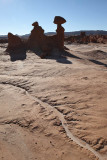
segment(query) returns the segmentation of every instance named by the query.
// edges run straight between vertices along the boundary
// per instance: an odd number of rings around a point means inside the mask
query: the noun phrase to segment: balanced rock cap
[[[66,21],[63,17],[57,16],[55,16],[54,20],[54,24],[64,24]]]
[[[35,22],[31,25],[34,26],[38,26],[39,25],[38,22]]]

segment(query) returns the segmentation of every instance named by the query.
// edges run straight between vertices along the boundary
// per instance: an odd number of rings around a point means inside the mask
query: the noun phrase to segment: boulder
[[[60,25],[65,23],[66,21],[63,17],[57,16],[55,16],[54,20],[54,24],[60,24]]]

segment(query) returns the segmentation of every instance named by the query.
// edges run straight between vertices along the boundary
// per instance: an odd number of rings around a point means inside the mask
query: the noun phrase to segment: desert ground
[[[25,60],[21,60],[11,61],[10,55],[6,52],[7,44],[0,44],[0,160],[107,160],[107,44],[65,44],[66,48],[69,48],[64,52],[59,52],[55,49],[51,56],[44,59],[42,59],[34,53],[30,51],[27,51]]]

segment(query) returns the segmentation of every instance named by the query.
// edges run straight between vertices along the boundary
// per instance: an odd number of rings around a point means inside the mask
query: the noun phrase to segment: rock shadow
[[[36,55],[41,58],[41,56],[43,53],[41,49],[37,48],[38,49],[28,49],[29,52],[30,50],[30,52],[35,54]]]
[[[68,51],[67,50],[68,50],[68,49],[63,52],[63,56],[65,56],[77,59],[83,59],[81,58],[77,56],[76,56]]]
[[[17,50],[13,50],[7,51],[10,56],[10,59],[11,61],[24,60],[26,59],[26,50],[24,49],[15,49]]]
[[[88,61],[90,61],[98,65],[103,65],[101,66],[107,67],[107,64],[101,62],[96,60],[91,59]]]
[[[54,51],[47,52],[43,52],[43,51],[39,49],[29,50],[38,56],[42,59],[53,59],[57,61],[59,63],[67,64],[71,64],[73,63],[69,60],[67,58],[66,54],[63,53],[67,52],[65,50],[61,51],[60,51],[56,48],[54,49],[52,50]]]
[[[61,56],[61,57],[56,59],[57,62],[60,63],[67,64],[71,64],[73,63],[66,58],[68,57]]]
[[[71,57],[69,58],[81,59],[81,58],[72,54],[68,51],[68,48],[67,50],[63,50],[61,53],[59,50],[59,56],[54,57],[54,55],[52,58],[56,59],[57,62],[65,64],[72,64],[72,61],[71,61],[67,59],[67,58]]]

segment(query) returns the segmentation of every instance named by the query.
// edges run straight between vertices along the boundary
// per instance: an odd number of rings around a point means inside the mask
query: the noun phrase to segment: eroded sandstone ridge
[[[8,34],[8,46],[7,51],[10,51],[14,49],[16,50],[20,48],[26,48],[26,50],[37,50],[35,51],[41,50],[42,52],[43,53],[38,55],[42,58],[43,58],[48,55],[50,55],[51,51],[55,48],[59,49],[60,50],[64,50],[64,28],[60,25],[66,22],[67,21],[63,18],[59,16],[56,16],[54,19],[54,24],[58,24],[57,25],[56,35],[50,36],[46,36],[44,33],[44,31],[41,26],[39,26],[38,22],[35,22],[31,25],[34,26],[33,30],[32,30],[30,35],[27,41],[26,40],[26,44],[25,42],[21,40],[21,38],[15,35],[14,35],[11,33]]]

